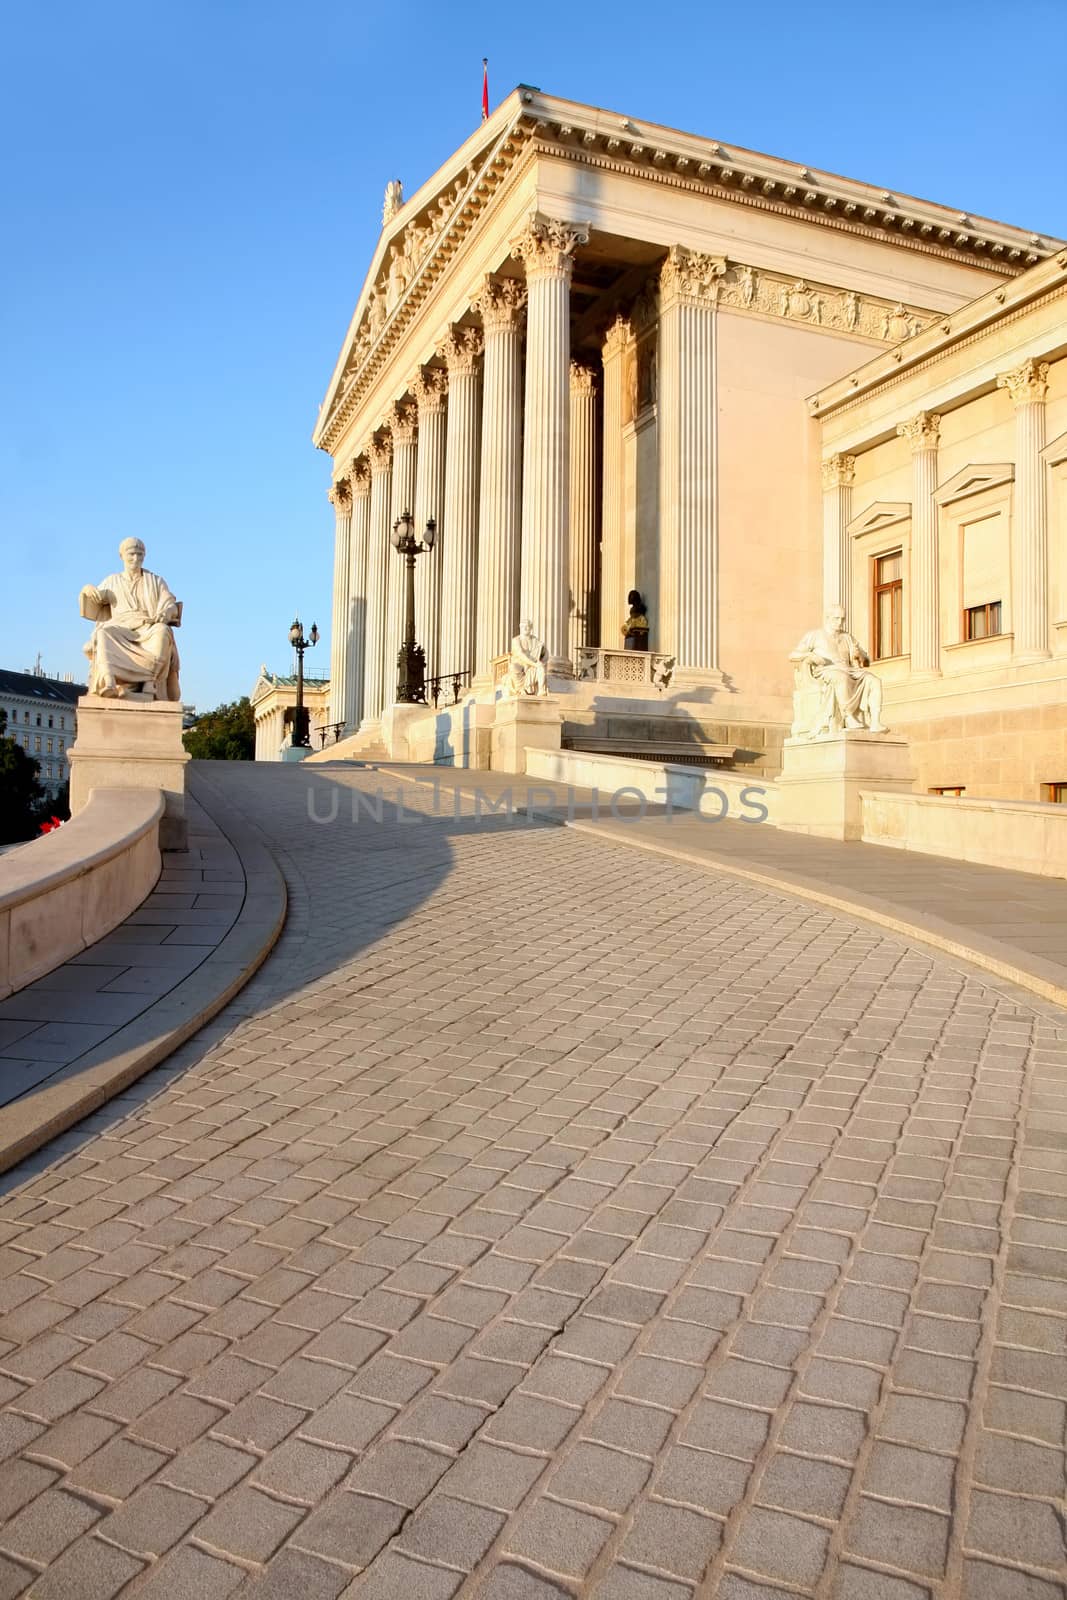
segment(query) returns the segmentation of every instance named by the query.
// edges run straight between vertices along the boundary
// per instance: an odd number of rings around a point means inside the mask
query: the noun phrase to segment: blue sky
[[[493,105],[519,82],[1067,237],[1062,108],[1067,12],[1061,2],[906,1],[867,12],[852,4],[676,5],[539,0],[535,5],[283,3],[279,0],[147,0],[60,4],[5,7],[0,76],[0,230],[0,533],[3,541],[1,666],[81,672],[87,626],[77,617],[77,588],[113,569],[118,539],[135,532],[186,605],[182,639],[184,697],[202,709],[251,690],[259,663],[288,668],[287,628],[295,612],[325,631],[308,669],[327,670],[334,518],[325,498],[331,465],[310,443],[311,430],[377,236],[384,184],[399,175],[410,194],[479,123],[482,55],[489,55]]]

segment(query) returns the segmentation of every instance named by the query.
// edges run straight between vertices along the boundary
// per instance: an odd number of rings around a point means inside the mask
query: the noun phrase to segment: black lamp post
[[[417,556],[432,550],[436,535],[436,524],[432,518],[427,521],[421,541],[415,536],[413,516],[406,510],[393,526],[392,544],[405,561],[406,583],[406,611],[404,636],[398,657],[397,703],[425,703],[425,651],[415,641],[415,568]]]
[[[293,724],[292,745],[296,748],[306,748],[310,746],[308,713],[303,702],[304,679],[303,660],[305,650],[317,643],[320,635],[316,625],[313,622],[309,637],[304,638],[301,620],[297,617],[289,629],[289,640],[298,655],[296,701]]]

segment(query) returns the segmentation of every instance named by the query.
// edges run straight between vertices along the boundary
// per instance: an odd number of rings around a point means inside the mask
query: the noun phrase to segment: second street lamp
[[[405,560],[406,595],[405,630],[398,657],[397,703],[426,703],[425,676],[425,651],[416,643],[415,626],[415,566],[417,556],[432,551],[436,535],[436,524],[432,518],[428,520],[421,541],[415,534],[413,516],[406,510],[393,526],[392,545]]]
[[[297,669],[296,702],[293,721],[292,744],[293,748],[310,748],[308,711],[304,706],[303,694],[304,686],[303,658],[306,649],[315,645],[320,637],[317,625],[313,623],[309,636],[304,638],[301,620],[297,617],[289,629],[289,641],[297,655]]]

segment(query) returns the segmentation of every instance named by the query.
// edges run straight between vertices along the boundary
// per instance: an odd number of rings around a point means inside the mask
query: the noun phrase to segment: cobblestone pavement
[[[1062,1600],[1067,1281],[1064,1014],[813,905],[552,827],[450,818],[351,824],[347,804],[375,776],[275,767],[210,773],[280,851],[292,894],[289,926],[259,976],[210,1027],[133,1090],[2,1180],[0,1222],[0,1600],[162,1599],[539,1600],[579,1593],[601,1600],[784,1600]],[[345,802],[333,826],[307,821],[309,787],[321,816]]]

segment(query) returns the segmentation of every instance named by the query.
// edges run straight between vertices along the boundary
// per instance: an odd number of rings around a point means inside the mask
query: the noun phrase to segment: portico
[[[674,661],[668,694],[648,688],[663,714],[785,729],[789,721],[788,643],[828,599],[847,601],[852,483],[849,452],[825,466],[807,398],[882,353],[900,349],[967,303],[1051,254],[1056,242],[855,182],[520,88],[406,204],[392,204],[313,435],[333,459],[337,533],[331,717],[372,733],[395,692],[398,611],[388,528],[403,510],[438,521],[438,543],[419,571],[415,626],[432,674],[469,673],[475,695],[493,696],[491,667],[526,616],[546,644],[554,690],[601,719],[620,693],[607,681],[583,697],[573,674],[577,651],[617,648],[630,588],[648,600],[651,650]]]

